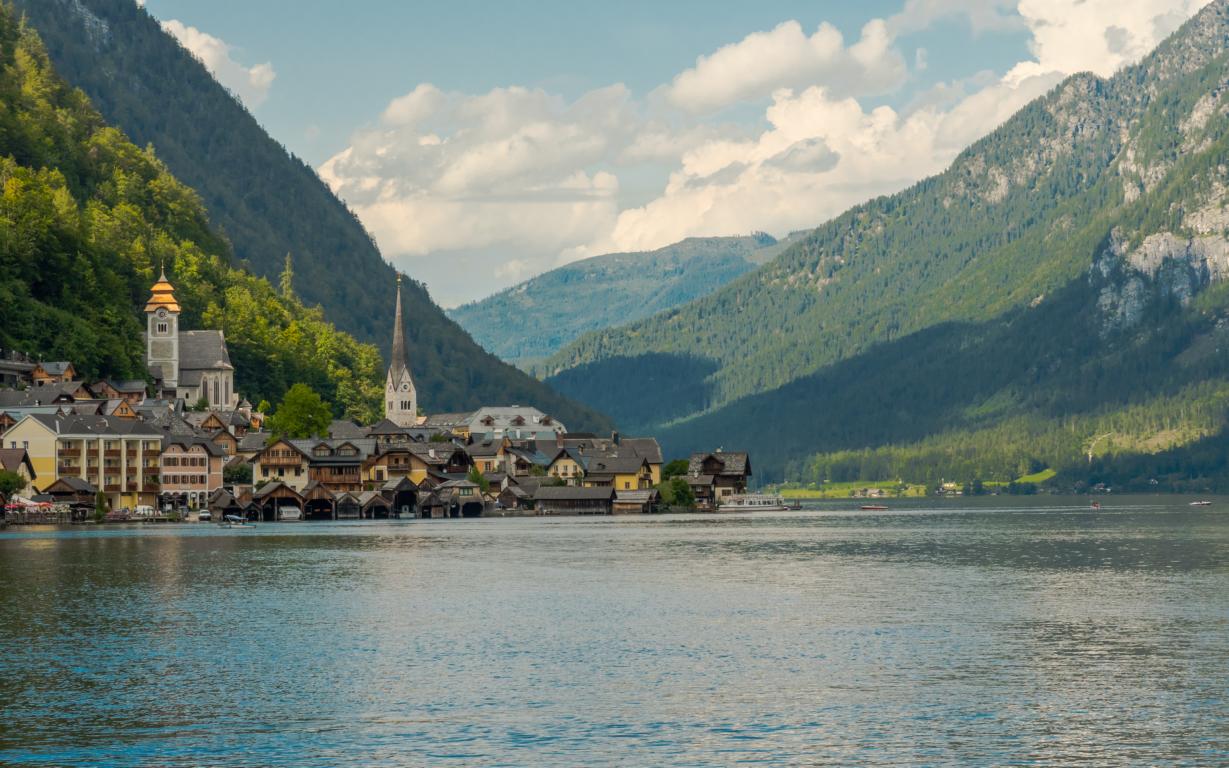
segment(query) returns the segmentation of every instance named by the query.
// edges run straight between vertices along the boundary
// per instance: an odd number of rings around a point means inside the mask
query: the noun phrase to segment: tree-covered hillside
[[[185,328],[223,328],[238,372],[236,388],[251,398],[276,400],[292,382],[305,382],[321,392],[343,414],[360,419],[376,416],[382,399],[382,363],[376,349],[334,329],[318,312],[275,290],[266,280],[229,266],[228,243],[213,230],[197,194],[176,180],[150,149],[137,149],[120,131],[106,125],[82,92],[69,88],[53,71],[35,31],[16,22],[10,9],[0,9],[0,316],[0,347],[37,353],[45,359],[69,359],[88,376],[144,377],[141,308],[162,265],[176,286]]]
[[[11,0],[39,32],[57,69],[71,84],[82,89],[108,121],[132,137],[139,146],[151,145],[172,173],[199,192],[212,222],[230,243],[239,263],[259,275],[276,281],[288,252],[294,256],[295,290],[306,305],[321,305],[326,319],[386,352],[391,336],[395,284],[393,268],[385,263],[365,229],[308,166],[267,135],[241,104],[211,77],[206,69],[132,0]],[[423,406],[434,411],[465,410],[486,403],[531,403],[578,428],[606,429],[611,424],[605,417],[570,400],[484,351],[432,301],[423,285],[404,283],[407,336],[413,370]]]
[[[896,195],[867,202],[824,225],[772,262],[704,299],[621,329],[586,336],[553,358],[564,391],[618,414],[621,392],[588,389],[592,365],[636,370],[643,355],[699,357],[680,370],[704,374],[698,381],[678,382],[665,443],[673,453],[714,444],[752,449],[763,474],[809,480],[886,473],[922,480],[942,471],[1004,478],[1037,461],[1075,471],[1085,443],[1096,441],[1093,459],[1170,451],[1219,433],[1225,425],[1223,379],[1227,371],[1216,341],[1229,318],[1222,281],[1229,275],[1229,219],[1226,177],[1229,166],[1229,2],[1216,0],[1143,61],[1107,80],[1075,75],[960,155],[948,171]]]
[[[472,335],[485,349],[510,362],[522,364],[551,355],[583,333],[628,323],[708,294],[755,267],[778,242],[764,233],[745,237],[690,238],[655,251],[609,254],[578,261],[545,273],[485,299],[453,309],[447,313]]]

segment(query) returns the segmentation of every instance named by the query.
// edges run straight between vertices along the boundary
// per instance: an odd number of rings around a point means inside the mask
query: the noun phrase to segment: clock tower
[[[395,319],[390,360],[386,381],[385,408],[385,417],[401,427],[411,427],[417,423],[417,399],[416,392],[407,363],[407,354],[403,328],[401,293],[401,275],[398,273]]]
[[[144,310],[147,317],[146,344],[146,357],[147,365],[155,381],[159,381],[163,390],[175,391],[179,377],[179,323],[180,307],[173,293],[173,287],[167,280],[164,269],[151,290],[151,295]]]

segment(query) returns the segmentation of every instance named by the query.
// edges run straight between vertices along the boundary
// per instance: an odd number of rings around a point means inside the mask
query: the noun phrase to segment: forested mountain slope
[[[107,121],[125,131],[138,146],[151,145],[172,173],[199,192],[210,218],[233,247],[235,256],[255,274],[276,279],[288,252],[294,256],[295,289],[306,305],[319,304],[330,322],[388,351],[395,285],[393,268],[385,263],[364,228],[309,167],[268,136],[241,104],[213,79],[204,67],[132,0],[12,0],[19,12],[38,30],[58,71],[92,100]],[[438,411],[461,410],[487,403],[531,403],[578,427],[608,427],[606,418],[569,400],[484,351],[432,301],[424,287],[412,281],[404,286],[407,333],[413,370],[424,407]]]
[[[950,169],[903,192],[860,205],[819,227],[769,264],[705,298],[627,326],[582,337],[548,361],[551,374],[600,360],[656,353],[701,356],[719,364],[706,383],[714,406],[773,388],[884,342],[943,321],[987,319],[1061,286],[1089,266],[1093,246],[1106,232],[1086,223],[1120,205],[1157,171],[1152,153],[1174,152],[1158,137],[1139,135],[1145,108],[1188,95],[1197,100],[1216,84],[1191,81],[1190,74],[1219,58],[1225,49],[1220,27],[1223,3],[1212,4],[1149,58],[1106,81],[1091,75],[1075,75],[960,155]],[[1111,171],[1114,183],[1096,183]]]
[[[256,401],[263,398],[276,402],[291,382],[307,382],[348,417],[370,418],[378,414],[383,392],[382,363],[376,349],[334,329],[318,312],[275,290],[268,281],[229,265],[229,245],[212,229],[197,194],[176,180],[151,151],[138,149],[120,131],[106,125],[81,92],[66,85],[54,72],[35,32],[17,22],[7,8],[0,8],[0,269],[0,347],[39,354],[45,359],[70,359],[83,375],[145,378],[142,307],[162,266],[175,284],[184,328],[223,328],[237,372],[236,389]]]
[[[710,293],[765,261],[778,245],[777,240],[763,233],[751,236],[692,238],[649,252],[607,254],[567,264],[484,299],[457,308],[447,313],[487,350],[508,361],[520,364],[550,355],[585,332],[622,325],[683,304]]]
[[[1006,478],[1029,464],[1043,463],[1075,472],[1082,453],[1124,457],[1172,450],[1220,434],[1225,422],[1225,328],[1229,323],[1224,277],[1229,274],[1229,116],[1229,4],[1216,0],[1142,62],[1105,81],[1086,74],[1072,77],[962,154],[948,171],[897,195],[872,201],[830,221],[768,265],[706,298],[631,326],[585,337],[556,356],[558,386],[604,407],[617,418],[626,412],[625,392],[600,390],[593,372],[662,370],[668,360],[679,360],[690,378],[674,382],[669,419],[706,411],[673,425],[663,435],[671,453],[716,443],[758,451],[757,469],[806,479],[932,473],[951,465],[967,476]]]

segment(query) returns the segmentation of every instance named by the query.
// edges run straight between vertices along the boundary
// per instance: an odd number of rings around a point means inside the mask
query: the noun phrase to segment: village
[[[682,510],[712,511],[745,491],[752,472],[746,453],[717,450],[667,464],[656,438],[570,432],[562,422],[530,405],[493,405],[462,413],[421,414],[404,336],[399,280],[382,421],[367,425],[335,419],[324,434],[294,440],[267,429],[266,418],[235,390],[235,373],[222,330],[180,330],[181,309],[173,286],[162,272],[145,306],[145,360],[149,379],[84,381],[71,361],[42,361],[15,351],[0,351],[0,473],[15,479],[0,491],[4,523],[51,523],[230,520],[272,522],[355,519],[468,518],[495,515],[602,515]],[[663,500],[663,482],[682,491]]]

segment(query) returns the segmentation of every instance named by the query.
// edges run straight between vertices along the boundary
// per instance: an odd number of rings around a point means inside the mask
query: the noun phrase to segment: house
[[[60,384],[76,379],[76,372],[71,362],[62,361],[58,362],[38,362],[31,372],[30,376],[35,387]]]
[[[508,449],[511,442],[506,438],[496,440],[486,440],[467,444],[464,449],[480,472],[486,475],[498,473],[508,474],[510,469]]]
[[[132,406],[140,405],[146,397],[146,383],[142,380],[102,380],[88,386],[95,397],[108,400],[125,400]]]
[[[587,461],[583,454],[583,448],[577,449],[562,448],[556,451],[546,470],[548,475],[562,480],[566,485],[577,486],[581,485],[586,471]]]
[[[599,488],[591,488],[564,486],[540,486],[534,494],[535,511],[543,515],[574,515],[597,514],[607,515],[612,514],[615,495],[614,489],[609,487]]]
[[[447,479],[447,476],[465,476],[473,464],[467,453],[460,447],[452,443],[428,442],[430,443],[414,443],[409,446],[411,457],[411,470],[409,476],[413,481],[421,485],[431,475]]]
[[[33,484],[38,479],[33,465],[27,452],[24,448],[0,448],[0,470],[10,472],[21,476],[25,481],[25,486],[18,490],[18,494],[29,497],[35,493]]]
[[[586,487],[612,487],[619,491],[644,490],[652,487],[652,473],[647,460],[641,456],[616,456],[610,458],[599,456],[588,460],[587,469],[582,479],[582,484]]]
[[[220,447],[205,438],[181,438],[169,437],[163,440],[161,467],[161,488],[160,499],[164,505],[194,509],[205,507],[211,494],[222,486],[224,465],[226,457]]]
[[[514,405],[499,407],[483,407],[469,416],[464,426],[467,438],[480,441],[497,440],[507,437],[516,440],[542,440],[551,439],[566,432],[564,425],[535,408]]]
[[[49,485],[62,478],[77,477],[87,481],[106,494],[112,509],[155,504],[160,488],[162,434],[160,430],[139,420],[107,417],[52,414],[29,414],[7,432],[4,439],[12,447],[26,448],[40,483]]]
[[[309,482],[319,483],[333,493],[347,492],[356,494],[363,491],[363,465],[375,449],[374,439],[366,438],[349,440],[298,440],[292,441],[295,446],[309,455],[308,474]]]
[[[434,493],[449,506],[449,517],[480,517],[485,510],[486,501],[478,484],[468,480],[452,480],[441,484],[434,489]]]
[[[720,451],[712,453],[693,453],[689,459],[688,474],[686,480],[696,499],[697,508],[716,508],[727,496],[745,493],[752,472],[748,454],[744,452],[728,452]]]
[[[300,491],[279,480],[274,480],[263,485],[252,494],[252,501],[259,510],[259,516],[265,522],[274,522],[282,519],[281,510],[288,508],[295,508],[302,514],[306,513],[305,499]]]
[[[253,467],[253,482],[257,484],[265,483],[280,482],[300,494],[309,482],[309,470],[311,455],[293,442],[286,439],[277,439],[255,453],[251,460]]]
[[[218,446],[225,456],[235,456],[238,450],[239,440],[236,436],[229,432],[224,430],[216,433],[209,439],[213,443]]]
[[[409,477],[413,469],[414,463],[413,455],[407,446],[385,448],[368,456],[362,465],[363,483],[368,490],[374,490],[380,488],[388,480]],[[421,473],[424,478],[427,470],[423,468]]]

